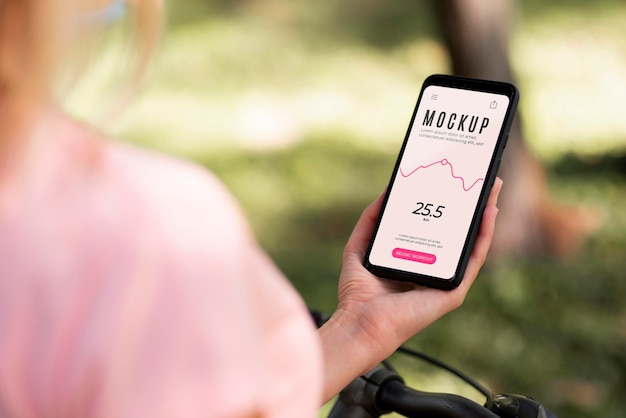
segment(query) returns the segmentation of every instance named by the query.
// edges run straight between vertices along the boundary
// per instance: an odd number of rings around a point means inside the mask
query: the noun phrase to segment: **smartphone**
[[[519,99],[519,92],[514,84],[444,75],[432,75],[425,80],[400,151],[364,261],[364,267],[379,277],[411,282],[430,287],[450,290],[460,285],[478,231],[488,196],[494,182]]]

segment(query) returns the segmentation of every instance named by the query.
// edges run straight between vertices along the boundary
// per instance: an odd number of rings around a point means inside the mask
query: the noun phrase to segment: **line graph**
[[[478,182],[485,180],[482,177],[477,179],[466,188],[466,182],[464,178],[455,174],[454,169],[452,165],[448,160],[444,158],[444,159],[437,161],[427,165],[421,165],[411,171],[406,175],[400,166],[399,173],[405,178],[409,177],[421,169],[425,169],[434,166],[438,164],[450,167],[450,173],[453,178],[461,181],[463,190],[467,192],[471,190]]]

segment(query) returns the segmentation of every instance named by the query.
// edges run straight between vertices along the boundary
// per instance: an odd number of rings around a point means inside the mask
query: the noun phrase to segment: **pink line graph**
[[[437,164],[446,165],[450,167],[451,176],[455,179],[461,180],[462,186],[464,191],[468,191],[472,189],[477,183],[484,180],[484,178],[479,178],[472,183],[469,187],[466,187],[465,178],[455,175],[453,165],[446,159],[442,159],[442,160],[434,162],[430,164],[424,166],[420,166],[411,171],[410,173],[406,174],[403,171],[401,167],[399,170],[401,175],[406,178],[410,176],[419,170],[424,168],[428,168]]]

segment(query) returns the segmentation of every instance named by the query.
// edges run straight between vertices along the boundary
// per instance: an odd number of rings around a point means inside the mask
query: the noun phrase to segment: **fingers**
[[[496,177],[496,178],[493,185],[487,202],[487,206],[493,205],[493,206],[497,205],[498,197],[503,185],[503,181],[500,177]]]
[[[484,211],[477,239],[472,254],[472,258],[477,258],[481,266],[486,258],[489,249],[495,232],[495,223],[498,212],[497,203],[500,192],[502,188],[503,182],[501,178],[497,177],[490,193],[487,204]]]
[[[502,188],[503,182],[498,176],[495,181],[488,199],[488,202],[484,211],[478,235],[462,282],[460,287],[466,290],[468,290],[478,274],[480,269],[485,261],[494,236],[496,219],[498,212],[497,203],[499,194]]]

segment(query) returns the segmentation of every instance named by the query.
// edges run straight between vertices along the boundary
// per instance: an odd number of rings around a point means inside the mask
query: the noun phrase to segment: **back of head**
[[[64,64],[64,60],[69,59],[67,52],[75,41],[81,38],[85,31],[97,31],[106,26],[106,20],[114,18],[113,9],[128,10],[131,17],[132,30],[137,47],[135,70],[131,76],[135,83],[144,72],[161,30],[162,0],[3,0],[0,4],[0,150],[4,146],[8,137],[15,136],[16,131],[28,125],[28,115],[37,105],[51,100],[59,73]]]

